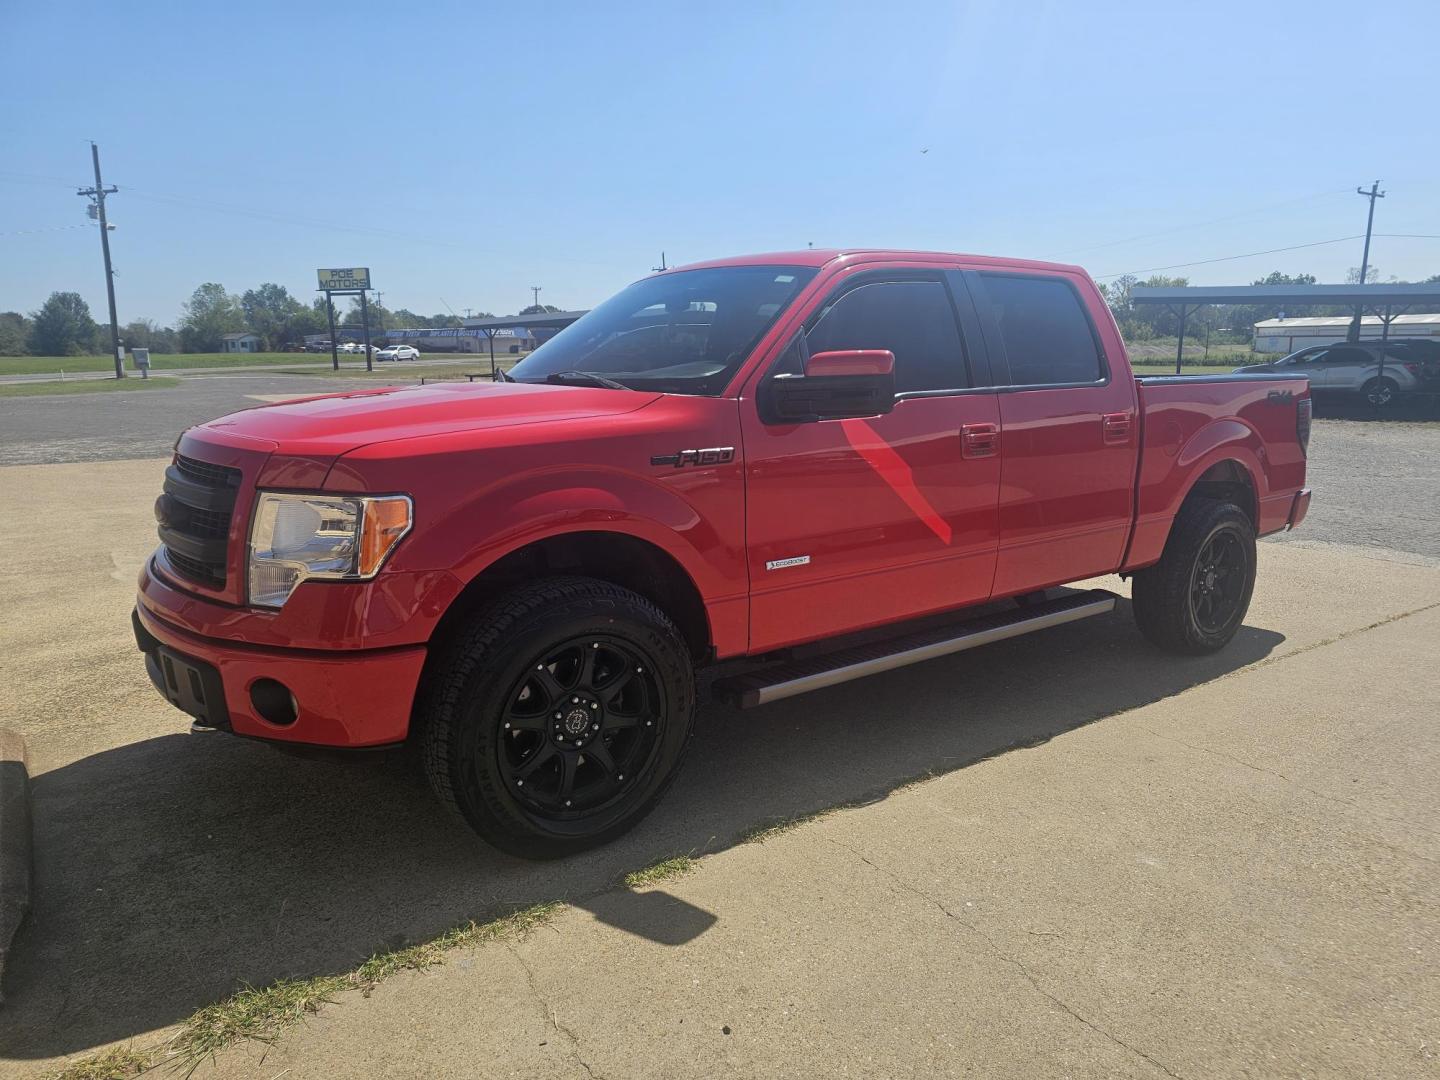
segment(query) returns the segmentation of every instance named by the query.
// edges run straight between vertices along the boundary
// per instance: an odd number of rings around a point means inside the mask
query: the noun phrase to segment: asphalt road
[[[171,389],[0,398],[0,466],[146,458],[168,455],[182,429],[224,414],[260,405],[264,397],[283,394],[295,397],[386,385],[379,377],[359,378],[210,373],[186,377],[179,387]]]

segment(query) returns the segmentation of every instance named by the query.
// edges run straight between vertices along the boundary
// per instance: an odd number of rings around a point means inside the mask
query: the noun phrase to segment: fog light
[[[277,726],[288,726],[294,723],[298,715],[298,704],[294,696],[285,685],[273,679],[263,678],[255,682],[250,689],[251,701],[258,715],[266,721]]]

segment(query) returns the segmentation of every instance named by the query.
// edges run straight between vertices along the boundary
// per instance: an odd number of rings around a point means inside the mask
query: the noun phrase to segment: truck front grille
[[[226,581],[227,551],[232,514],[242,475],[238,468],[216,465],[177,454],[173,464],[167,468],[163,491],[155,506],[159,535],[171,567],[186,578],[212,589],[222,588]]]

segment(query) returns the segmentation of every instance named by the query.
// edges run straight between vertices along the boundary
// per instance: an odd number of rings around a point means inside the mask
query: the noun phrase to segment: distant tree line
[[[307,335],[329,333],[329,323],[323,298],[306,303],[292,295],[284,286],[269,282],[241,293],[231,293],[220,283],[208,282],[200,285],[182,306],[181,316],[174,326],[163,326],[146,318],[121,325],[120,338],[127,348],[142,347],[157,353],[204,353],[221,351],[224,334],[246,332],[257,334],[265,351],[302,343]],[[39,309],[26,315],[15,311],[0,312],[0,356],[62,356],[108,354],[110,347],[108,324],[96,323],[85,300],[76,292],[53,292]],[[450,312],[425,316],[403,308],[390,310],[372,301],[367,307],[371,335],[378,338],[388,328],[459,328],[464,321]],[[359,298],[351,298],[347,309],[336,311],[336,328],[357,329],[363,324]],[[476,317],[492,317],[490,312],[477,312]]]

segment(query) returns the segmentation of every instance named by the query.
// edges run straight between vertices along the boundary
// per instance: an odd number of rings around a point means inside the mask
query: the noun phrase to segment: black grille
[[[223,587],[226,580],[227,546],[234,503],[242,475],[240,469],[212,464],[177,455],[174,463],[167,469],[163,493],[157,501],[155,509],[159,533],[169,564],[176,572],[197,583],[215,589]]]
[[[219,568],[218,573],[208,564],[190,558],[166,546],[167,558],[172,568],[191,580],[216,589],[223,587],[226,578],[223,566]]]
[[[212,486],[238,488],[241,480],[241,471],[236,468],[211,464],[177,454],[175,461],[175,466],[181,474],[200,483]]]

